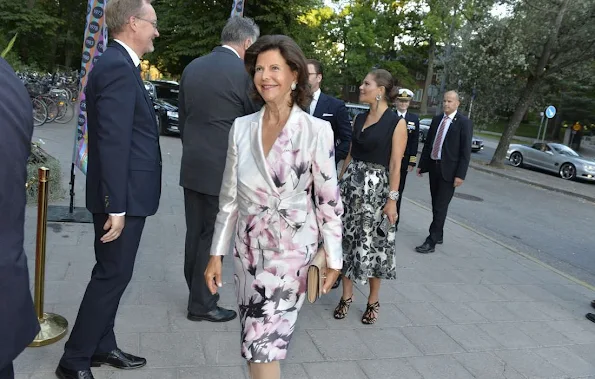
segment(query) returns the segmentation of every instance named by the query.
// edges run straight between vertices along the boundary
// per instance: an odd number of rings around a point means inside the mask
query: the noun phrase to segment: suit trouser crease
[[[219,298],[218,294],[213,295],[208,288],[204,276],[210,257],[210,252],[219,204],[218,196],[204,194],[185,188],[184,195],[186,226],[184,273],[189,290],[188,311],[193,314],[202,314],[207,313],[216,308]]]
[[[95,233],[95,249],[96,263],[92,271],[91,279],[88,285],[79,309],[78,315],[69,339],[65,346],[65,351],[60,363],[63,367],[73,370],[82,370],[89,369],[92,354],[110,352],[117,347],[114,331],[114,322],[121,298],[132,277],[135,260],[145,222],[145,217],[125,216],[125,226],[119,238],[109,243],[101,243],[100,238],[107,232],[102,229],[108,216],[104,214],[94,214],[93,218]]]
[[[443,177],[439,161],[432,161],[429,173],[430,189],[432,201],[432,207],[433,219],[429,229],[429,237],[434,246],[438,241],[443,239],[443,230],[447,215],[449,204],[455,192],[454,181],[446,181]]]
[[[399,197],[397,201],[397,211],[398,217],[396,221],[396,223],[397,227],[402,217],[401,216],[401,211],[400,213],[402,199],[406,180],[408,172],[408,170],[406,169],[401,169],[399,187]]]

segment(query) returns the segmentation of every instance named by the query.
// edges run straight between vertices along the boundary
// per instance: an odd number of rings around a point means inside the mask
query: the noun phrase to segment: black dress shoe
[[[333,283],[332,289],[334,289],[338,288],[341,282],[341,276],[339,276],[334,284]]]
[[[595,307],[595,300],[594,300],[591,302],[591,305],[594,309]]]
[[[115,349],[108,353],[94,354],[91,358],[91,367],[98,367],[104,364],[120,369],[136,369],[145,366],[147,362],[145,358],[135,356],[131,354],[125,353],[119,349]]]
[[[415,250],[419,253],[428,254],[426,253],[431,253],[435,251],[435,246],[426,241],[421,245],[416,247]]]
[[[90,370],[82,370],[78,371],[72,370],[67,369],[60,365],[59,364],[55,372],[56,376],[61,379],[95,379]]]
[[[595,314],[591,313],[587,313],[586,316],[587,319],[590,320],[590,321],[595,323]]]
[[[217,306],[216,308],[209,312],[204,314],[198,314],[188,313],[187,318],[192,321],[200,321],[221,322],[225,322],[230,321],[236,318],[237,314],[234,310],[230,310],[222,308]]]

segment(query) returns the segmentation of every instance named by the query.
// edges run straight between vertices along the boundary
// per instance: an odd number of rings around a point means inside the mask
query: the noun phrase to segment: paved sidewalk
[[[367,288],[359,286],[347,320],[333,320],[332,311],[341,294],[335,290],[314,305],[306,304],[301,313],[287,360],[283,363],[283,378],[406,379],[595,378],[595,325],[583,318],[595,293],[588,288],[466,227],[449,220],[446,225],[444,245],[439,245],[435,254],[423,255],[414,252],[413,247],[423,242],[432,214],[425,205],[404,201],[397,245],[398,280],[382,282],[379,321],[371,327],[359,322],[365,308]],[[148,219],[131,283],[123,298],[116,322],[116,330],[120,348],[148,358],[148,367],[130,372],[107,369],[93,370],[97,379],[247,378],[245,364],[239,353],[239,320],[221,324],[186,321],[187,290],[183,274],[184,220],[182,191],[177,184],[181,147],[178,138],[162,137],[164,165],[163,197],[158,215]],[[45,309],[64,315],[72,326],[93,264],[91,224],[52,224],[48,225]],[[29,348],[14,362],[18,379],[33,378],[37,379],[54,378],[53,372],[62,353],[65,339],[47,347]],[[34,267],[35,231],[35,207],[30,207],[27,214],[26,245],[31,272]],[[236,306],[231,266],[229,260],[224,266],[224,286],[221,292],[221,306]],[[44,147],[53,155],[70,156],[70,139],[56,137]],[[36,135],[70,135],[62,129],[36,130]],[[83,206],[84,192],[77,190],[77,206]],[[79,186],[85,177],[78,175]],[[69,160],[62,165],[69,169]]]

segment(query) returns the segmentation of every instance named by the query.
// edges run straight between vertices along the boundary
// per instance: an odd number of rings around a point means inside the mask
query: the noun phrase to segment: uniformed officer
[[[398,222],[402,219],[402,215],[400,211],[402,196],[404,189],[407,174],[415,169],[417,158],[419,134],[419,116],[408,111],[414,93],[410,89],[401,88],[398,92],[396,103],[397,113],[400,119],[405,118],[408,132],[408,138],[407,145],[401,166],[401,173],[399,189],[400,196],[397,202],[397,212],[399,216],[396,222],[396,227],[398,231]]]

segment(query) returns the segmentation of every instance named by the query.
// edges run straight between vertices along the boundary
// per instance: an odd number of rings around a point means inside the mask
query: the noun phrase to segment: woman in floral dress
[[[367,307],[362,318],[362,324],[372,324],[376,322],[379,311],[379,303],[378,298],[381,279],[396,279],[395,252],[395,223],[398,216],[396,205],[399,195],[400,168],[407,141],[406,120],[399,120],[397,114],[390,109],[388,104],[392,104],[398,92],[390,72],[378,68],[367,75],[360,86],[360,102],[370,104],[370,111],[357,115],[354,125],[350,152],[344,163],[341,174],[341,194],[345,208],[343,219],[344,232],[343,243],[344,258],[343,275],[343,295],[333,314],[336,319],[345,318],[353,298],[353,286],[352,281],[369,282],[370,286]]]
[[[342,233],[341,216],[343,212],[334,165],[334,142],[332,128],[328,122],[312,117],[303,110],[310,100],[307,65],[303,53],[293,40],[285,36],[263,36],[246,51],[245,63],[254,80],[255,88],[265,104],[260,112],[236,119],[230,133],[226,165],[220,195],[220,210],[217,218],[211,252],[212,257],[205,273],[207,283],[214,294],[221,285],[221,256],[229,251],[232,240],[235,269],[235,280],[241,325],[241,355],[248,360],[252,379],[280,379],[279,360],[285,359],[299,311],[305,299],[308,266],[316,253],[321,236],[326,253],[327,264],[330,269],[324,287],[328,291],[337,278],[342,267]]]

